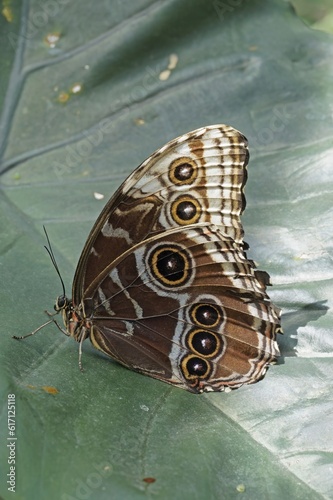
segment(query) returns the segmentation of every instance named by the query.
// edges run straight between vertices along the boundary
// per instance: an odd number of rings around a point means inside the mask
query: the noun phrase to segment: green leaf
[[[333,172],[332,167],[332,36],[308,29],[296,16],[288,3],[277,0],[149,1],[100,2],[53,0],[47,2],[3,0],[0,18],[1,121],[0,126],[1,180],[0,217],[1,241],[1,358],[0,493],[4,499],[32,500],[169,498],[182,499],[328,499],[332,491],[333,434],[332,429],[332,277]],[[45,321],[43,309],[52,310],[55,298],[61,291],[59,280],[43,247],[45,240],[42,227],[45,223],[68,291],[75,267],[89,231],[104,204],[124,178],[153,151],[176,136],[203,125],[226,122],[242,131],[249,138],[251,157],[244,224],[251,255],[273,278],[272,298],[283,310],[284,337],[280,339],[282,358],[261,383],[226,394],[193,395],[128,370],[105,358],[89,345],[84,345],[84,374],[78,370],[78,345],[51,325],[23,342],[14,341],[10,336],[27,334]],[[7,424],[8,393],[16,395],[16,441],[11,441]],[[8,491],[9,458],[15,453],[16,495]]]
[[[329,33],[333,33],[333,6],[331,0],[321,0],[318,2],[313,2],[313,0],[291,0],[292,5],[294,5],[296,11],[299,16],[307,23],[315,29],[318,29]]]

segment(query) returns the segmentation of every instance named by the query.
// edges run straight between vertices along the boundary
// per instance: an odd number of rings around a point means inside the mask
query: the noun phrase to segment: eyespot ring
[[[181,370],[186,380],[193,381],[200,379],[200,380],[209,378],[212,371],[212,366],[210,362],[194,354],[190,354],[186,356],[181,360]]]
[[[172,162],[169,168],[169,174],[168,174],[170,182],[175,185],[190,185],[194,183],[198,175],[198,167],[196,163],[192,158],[188,157],[182,157],[178,158]]]
[[[148,258],[149,268],[152,275],[160,284],[169,287],[177,287],[185,285],[191,279],[192,271],[191,258],[187,250],[177,245],[171,244],[161,244],[154,248]]]
[[[222,353],[223,345],[222,337],[216,333],[211,331],[200,329],[193,329],[188,332],[185,342],[187,346],[190,351],[198,356],[206,359],[216,357],[221,351]]]
[[[193,305],[190,310],[190,317],[194,324],[206,328],[213,328],[217,326],[219,322],[223,321],[223,317],[224,317],[223,313],[220,308],[213,304],[209,303],[203,303],[198,303]]]
[[[172,202],[171,207],[171,216],[174,221],[178,224],[182,226],[196,223],[199,221],[202,211],[201,206],[198,200],[192,196],[188,195],[184,195],[186,196],[181,196]]]

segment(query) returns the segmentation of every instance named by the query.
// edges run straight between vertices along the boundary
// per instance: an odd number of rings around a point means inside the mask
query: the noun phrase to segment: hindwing
[[[233,388],[256,381],[264,375],[268,363],[278,355],[275,333],[279,323],[279,311],[272,306],[266,293],[266,285],[261,274],[257,274],[253,262],[247,260],[242,248],[231,238],[225,235],[215,226],[205,224],[188,227],[186,231],[178,228],[166,231],[137,245],[108,266],[88,290],[84,301],[86,305],[85,314],[94,318],[90,338],[94,345],[126,366],[154,377],[195,392],[206,390],[221,390],[225,385]]]

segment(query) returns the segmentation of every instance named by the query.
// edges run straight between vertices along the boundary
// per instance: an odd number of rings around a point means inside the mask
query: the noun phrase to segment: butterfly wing
[[[200,224],[188,226],[187,232],[178,228],[166,231],[137,245],[106,268],[97,281],[91,286],[85,299],[86,314],[94,319],[90,337],[93,344],[104,352],[130,368],[194,392],[213,390],[219,391],[226,387],[236,388],[246,383],[253,383],[263,377],[269,363],[274,361],[279,352],[274,338],[279,325],[279,312],[270,302],[266,292],[266,275],[256,271],[253,262],[247,260],[243,250],[231,238],[224,235],[216,226]]]
[[[79,261],[73,283],[73,302],[79,304],[86,290],[100,273],[112,262],[124,252],[138,243],[171,228],[186,227],[192,224],[209,223],[219,226],[222,232],[237,242],[242,243],[243,230],[239,216],[245,207],[245,199],[242,192],[246,181],[246,167],[249,157],[246,139],[240,132],[226,125],[214,125],[196,130],[177,138],[155,152],[132,173],[109,201],[100,215],[91,231]]]
[[[89,337],[96,347],[128,367],[194,392],[213,390],[218,391],[226,387],[236,388],[246,383],[253,383],[263,377],[268,366],[279,354],[275,338],[279,328],[279,310],[272,305],[265,290],[270,278],[266,273],[256,270],[253,262],[247,259],[240,216],[245,207],[243,190],[246,180],[246,168],[249,157],[246,140],[241,133],[226,125],[216,125],[193,131],[172,141],[149,157],[123,184],[107,204],[93,227],[79,261],[73,284],[73,306],[89,323]]]

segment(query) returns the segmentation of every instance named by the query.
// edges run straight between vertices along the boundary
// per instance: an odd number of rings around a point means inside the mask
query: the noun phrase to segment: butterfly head
[[[64,294],[57,297],[54,307],[54,309],[57,313],[61,313],[66,330],[61,329],[65,334],[72,337],[76,340],[80,340],[80,332],[81,328],[80,327],[81,323],[75,313],[73,305],[72,300],[67,298]]]
[[[72,299],[68,299],[66,295],[64,283],[59,270],[47,232],[45,227],[43,226],[47,241],[48,246],[44,246],[50,257],[54,267],[59,277],[61,284],[63,293],[57,297],[54,307],[55,313],[61,313],[66,330],[62,328],[55,322],[62,332],[78,341],[81,341],[83,337],[85,338],[83,326],[83,321],[79,314],[75,309],[73,304]]]
[[[67,309],[71,306],[71,302],[65,295],[61,295],[57,297],[54,307],[54,309],[56,312],[60,312]]]

